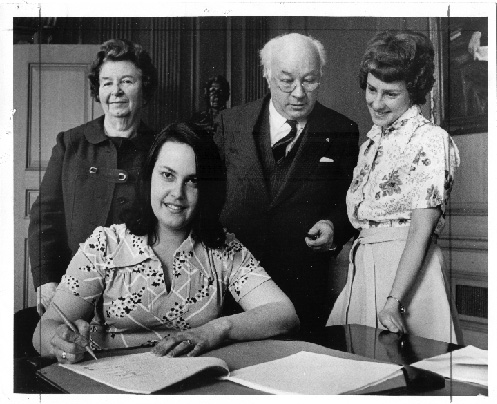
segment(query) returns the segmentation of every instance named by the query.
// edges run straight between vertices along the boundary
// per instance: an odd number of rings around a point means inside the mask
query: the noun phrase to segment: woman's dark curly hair
[[[378,79],[385,82],[404,81],[412,103],[421,105],[426,102],[426,96],[432,88],[435,81],[434,76],[434,50],[431,41],[423,34],[409,30],[397,31],[388,30],[378,34],[369,41],[360,66],[359,80],[361,89],[366,90],[368,73],[370,73]]]
[[[90,89],[92,97],[99,103],[99,76],[102,65],[107,61],[131,61],[135,66],[141,70],[142,75],[143,97],[145,104],[150,101],[157,87],[158,80],[157,75],[157,70],[153,64],[150,55],[138,44],[133,43],[127,40],[115,39],[110,39],[102,44],[96,58],[92,63],[90,73],[88,76],[90,83]]]
[[[193,124],[187,123],[174,123],[169,125],[157,135],[141,171],[137,186],[137,196],[133,206],[123,217],[125,223],[130,232],[136,235],[149,235],[148,244],[153,245],[157,239],[157,219],[153,212],[151,204],[151,179],[157,158],[163,145],[167,142],[174,142],[186,144],[192,147],[195,154],[198,200],[191,227],[193,237],[210,248],[219,248],[225,241],[225,233],[219,219],[226,198],[226,173],[216,145],[203,129]]]

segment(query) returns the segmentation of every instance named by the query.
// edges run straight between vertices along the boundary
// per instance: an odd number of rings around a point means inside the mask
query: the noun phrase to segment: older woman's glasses
[[[296,88],[299,82],[294,80],[282,80],[274,77],[274,79],[277,85],[280,90],[286,93],[292,93]],[[305,80],[300,82],[300,84],[306,93],[311,92],[317,89],[320,84],[320,82],[316,80]]]

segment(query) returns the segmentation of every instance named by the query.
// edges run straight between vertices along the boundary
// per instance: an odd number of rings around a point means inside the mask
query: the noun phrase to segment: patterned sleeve
[[[412,209],[421,208],[427,208],[440,206],[444,212],[453,183],[455,170],[459,165],[459,155],[457,147],[450,136],[441,128],[434,126],[428,126],[423,132],[420,137],[419,147],[411,165],[410,182],[410,197]]]
[[[86,240],[84,244],[80,244],[78,251],[72,259],[57,289],[66,291],[81,298],[94,306],[102,294],[105,287],[105,263],[107,254],[107,237],[106,228],[99,227],[94,230],[92,235]]]
[[[236,302],[248,293],[271,278],[260,265],[258,260],[251,254],[249,250],[231,235],[228,234],[226,250],[225,253],[228,259],[232,261],[231,272],[229,275],[228,287]]]

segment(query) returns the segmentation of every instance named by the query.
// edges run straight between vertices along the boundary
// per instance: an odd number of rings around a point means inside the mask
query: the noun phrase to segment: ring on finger
[[[65,359],[63,360],[67,359],[67,353],[64,351],[62,351],[62,356],[61,354],[62,359]]]
[[[182,341],[185,342],[189,345],[194,345],[192,346],[196,345],[192,340],[189,339]]]

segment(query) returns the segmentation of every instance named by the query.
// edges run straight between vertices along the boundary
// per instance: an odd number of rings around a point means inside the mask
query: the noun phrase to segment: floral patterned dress
[[[108,227],[98,227],[78,250],[61,281],[57,292],[69,293],[95,306],[95,315],[91,323],[91,336],[100,349],[128,347],[152,344],[171,333],[196,327],[220,316],[225,294],[228,290],[237,301],[270,278],[252,254],[229,232],[224,247],[219,249],[208,249],[201,243],[195,242],[190,235],[175,252],[173,273],[170,291],[166,286],[161,262],[147,242],[147,236],[138,236],[131,234],[125,224]]]
[[[347,195],[347,207],[349,219],[354,227],[361,230],[361,234],[355,242],[350,254],[350,262],[347,284],[336,302],[327,325],[357,323],[381,328],[377,315],[382,309],[390,292],[405,244],[413,209],[440,207],[442,214],[433,233],[440,234],[445,220],[445,209],[453,183],[455,170],[459,165],[459,151],[451,138],[445,131],[422,116],[419,107],[414,105],[386,129],[375,125],[367,135],[368,139],[360,148],[358,161]],[[405,317],[409,332],[429,338],[450,341],[461,340],[457,325],[457,316],[447,288],[448,283],[443,270],[443,257],[439,247],[432,243],[415,283],[403,303],[407,310]],[[439,330],[433,323],[443,323]]]
[[[382,133],[381,128],[375,125],[367,135],[368,139],[360,148],[358,163],[354,171],[353,180],[347,194],[348,217],[355,228],[409,226],[412,210],[419,208],[441,207],[443,213],[434,232],[439,235],[445,221],[445,209],[453,183],[455,169],[459,166],[459,155],[457,147],[450,136],[441,128],[433,124],[421,115],[419,107],[414,105]]]

